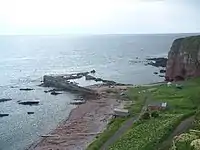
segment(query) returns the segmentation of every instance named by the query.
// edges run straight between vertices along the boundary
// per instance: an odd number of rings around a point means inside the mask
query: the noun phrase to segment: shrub
[[[154,111],[151,113],[151,117],[157,118],[158,116],[159,118],[159,114],[158,111]]]
[[[142,116],[141,118],[146,120],[150,119],[150,113],[149,112],[145,112]]]

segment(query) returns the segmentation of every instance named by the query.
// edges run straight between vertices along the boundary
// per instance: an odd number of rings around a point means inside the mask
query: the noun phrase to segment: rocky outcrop
[[[173,43],[169,53],[168,54],[168,59],[166,69],[166,75],[165,77],[167,81],[172,81],[183,80],[190,77],[195,77],[200,76],[200,36],[191,36],[193,37],[188,37],[184,38],[176,39]]]
[[[82,87],[77,85],[70,82],[69,82],[68,78],[67,78],[64,76],[49,76],[45,75],[43,78],[44,82],[44,86],[49,87],[54,87],[60,89],[62,89],[66,91],[78,92],[80,93],[87,94],[96,95],[96,92],[95,91],[88,88]]]
[[[7,98],[3,98],[1,99],[0,100],[0,104],[2,102],[11,101],[13,99]]]
[[[148,57],[147,62],[148,60],[147,65],[150,65],[156,67],[166,67],[167,61],[169,59],[162,57],[158,57],[160,58],[149,58]]]
[[[20,88],[20,91],[31,91],[35,89],[27,88]]]
[[[0,114],[0,117],[4,117],[9,116],[9,114]]]
[[[35,100],[33,101],[19,101],[18,104],[25,105],[38,105],[39,103],[40,102]]]

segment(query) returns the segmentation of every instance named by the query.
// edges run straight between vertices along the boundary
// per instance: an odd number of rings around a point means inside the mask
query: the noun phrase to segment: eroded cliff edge
[[[166,69],[166,81],[172,81],[183,80],[190,77],[195,77],[200,76],[200,35],[198,36],[193,36],[184,38],[176,39],[173,43],[171,48],[168,54],[168,59]]]

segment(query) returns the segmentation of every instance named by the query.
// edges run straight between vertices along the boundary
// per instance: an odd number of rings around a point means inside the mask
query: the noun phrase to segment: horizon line
[[[164,32],[162,33],[106,33],[98,34],[100,33],[95,34],[94,32],[94,34],[88,33],[89,34],[85,33],[77,33],[61,34],[0,34],[0,36],[70,36],[68,35],[73,36],[88,36],[103,35],[165,35],[169,34],[167,35],[174,34],[200,34],[200,32],[170,32],[168,33]]]

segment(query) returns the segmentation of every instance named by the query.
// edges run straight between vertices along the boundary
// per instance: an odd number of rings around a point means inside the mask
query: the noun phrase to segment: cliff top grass
[[[189,52],[191,54],[197,54],[198,50],[199,52],[200,46],[200,35],[198,36],[192,36],[184,38],[181,38],[177,39],[173,42],[171,50],[175,52],[179,52],[180,50],[184,52]]]

